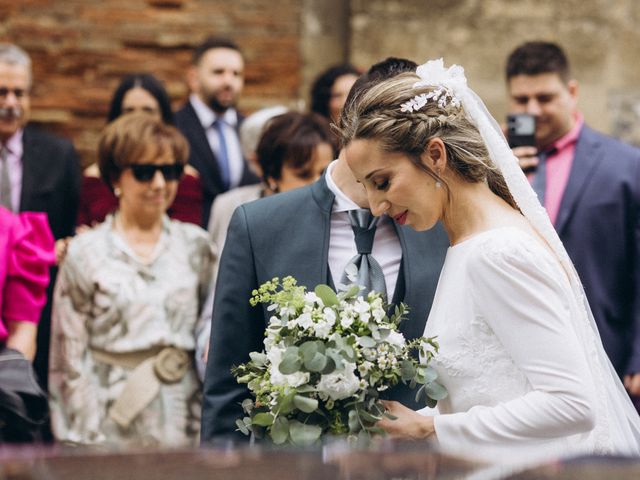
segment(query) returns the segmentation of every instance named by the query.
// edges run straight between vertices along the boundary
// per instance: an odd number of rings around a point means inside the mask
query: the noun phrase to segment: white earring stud
[[[119,187],[115,187],[114,190],[114,195],[118,198],[120,198],[121,194],[122,194],[121,189]]]
[[[436,181],[435,183],[435,187],[437,188],[441,188],[441,186],[442,186],[440,181]]]

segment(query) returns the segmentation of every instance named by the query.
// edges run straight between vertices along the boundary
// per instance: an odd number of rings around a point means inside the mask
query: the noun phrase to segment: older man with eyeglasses
[[[12,44],[0,43],[0,204],[14,212],[25,211],[45,212],[56,241],[74,234],[80,183],[80,177],[78,156],[71,142],[41,131],[27,124],[30,115],[32,79],[31,60],[28,54],[21,48]],[[51,288],[55,280],[55,268],[52,272],[47,304],[43,311],[38,331],[37,350],[34,365],[40,381],[46,389],[49,346]]]

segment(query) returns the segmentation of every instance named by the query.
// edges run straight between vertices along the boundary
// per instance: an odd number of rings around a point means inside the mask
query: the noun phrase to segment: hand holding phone
[[[511,114],[507,115],[507,138],[509,145],[511,148],[523,146],[535,146],[535,134],[536,120],[533,115],[523,113],[521,114]]]
[[[525,174],[532,173],[537,169],[538,163],[537,150],[535,147],[535,130],[536,120],[534,116],[529,114],[524,113],[522,114],[509,114],[507,117],[507,138],[509,145],[513,150],[514,155],[518,156],[520,166]]]

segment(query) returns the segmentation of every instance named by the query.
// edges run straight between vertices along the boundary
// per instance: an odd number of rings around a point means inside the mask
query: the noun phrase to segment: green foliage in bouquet
[[[312,444],[325,435],[354,435],[367,437],[384,432],[375,425],[385,414],[379,393],[403,381],[416,389],[416,402],[424,401],[427,406],[433,406],[447,395],[445,388],[437,382],[437,373],[428,364],[439,347],[434,338],[418,338],[408,342],[397,328],[408,308],[402,303],[389,315],[380,293],[372,292],[365,298],[359,295],[360,288],[355,285],[337,293],[325,285],[319,285],[310,293],[292,277],[286,277],[281,282],[276,278],[254,291],[250,301],[253,306],[264,303],[272,314],[265,335],[265,352],[251,352],[250,361],[232,369],[239,383],[246,383],[255,398],[245,400],[242,405],[247,415],[236,422],[240,431],[261,438],[268,435],[275,444],[291,443],[304,446]]]

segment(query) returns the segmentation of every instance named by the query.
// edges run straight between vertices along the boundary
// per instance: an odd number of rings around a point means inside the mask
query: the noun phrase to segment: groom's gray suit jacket
[[[334,196],[327,187],[325,179],[321,179],[312,185],[245,204],[236,210],[231,220],[225,245],[221,258],[215,294],[209,355],[204,384],[201,440],[206,443],[217,437],[233,434],[236,430],[235,421],[243,415],[240,403],[251,396],[245,385],[238,384],[230,371],[231,367],[248,361],[250,352],[263,350],[264,331],[269,317],[263,307],[250,307],[249,300],[253,290],[274,277],[294,276],[300,284],[312,289],[318,284],[331,282],[328,261],[330,230],[330,220]],[[416,232],[407,227],[396,227],[403,253],[402,262],[394,300],[404,301],[410,309],[407,319],[401,323],[400,329],[409,340],[422,335],[432,302],[449,240],[439,224],[428,232]],[[390,390],[387,396],[415,408],[414,393],[402,384]]]

